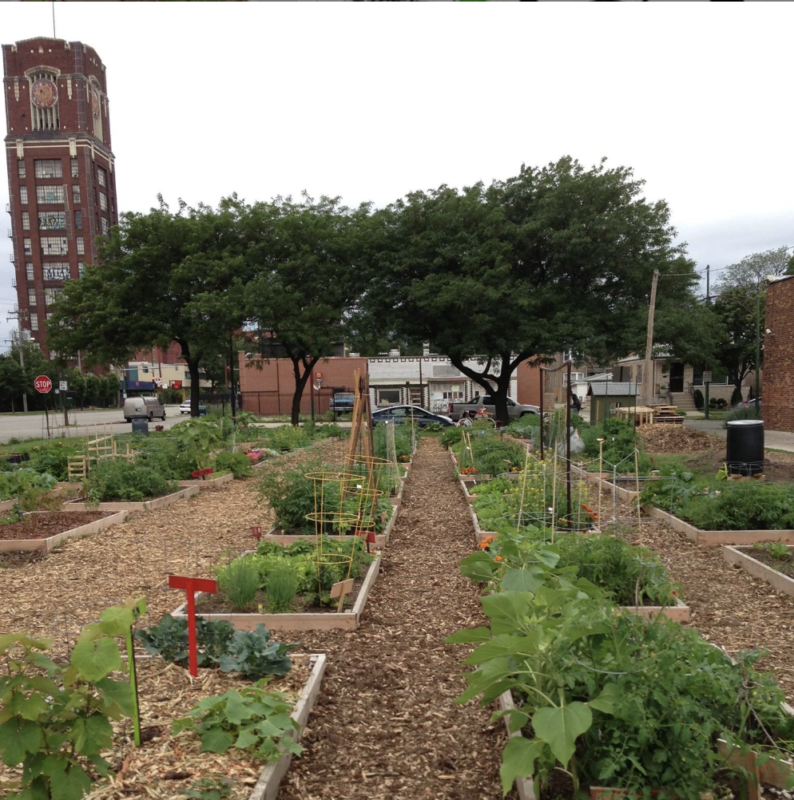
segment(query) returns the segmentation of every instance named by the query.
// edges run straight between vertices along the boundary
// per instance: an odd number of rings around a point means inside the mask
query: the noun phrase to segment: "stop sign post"
[[[38,375],[34,381],[34,388],[40,393],[45,395],[49,394],[53,386],[51,379],[45,375]],[[48,403],[45,399],[45,414],[47,429],[47,438],[50,439],[50,431],[48,413]]]

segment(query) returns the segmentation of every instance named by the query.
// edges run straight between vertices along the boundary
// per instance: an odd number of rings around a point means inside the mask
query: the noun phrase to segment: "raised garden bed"
[[[227,473],[219,476],[208,477],[207,479],[200,479],[180,480],[178,482],[181,487],[187,488],[195,486],[202,490],[209,490],[220,486],[233,480],[235,476],[231,473]]]
[[[794,544],[794,530],[761,530],[709,531],[702,530],[669,513],[650,505],[643,507],[643,512],[650,517],[664,520],[675,530],[684,534],[692,541],[700,545],[742,545],[767,541],[782,542]]]
[[[302,613],[298,612],[276,613],[242,612],[204,612],[202,608],[212,597],[201,593],[196,594],[197,614],[208,620],[226,620],[238,630],[254,630],[260,622],[270,630],[325,630],[336,629],[353,630],[357,629],[370,592],[378,576],[380,567],[380,557],[376,557],[361,580],[353,607],[339,612],[333,610]],[[183,604],[172,613],[173,618],[181,618],[186,616],[186,604]]]
[[[192,486],[176,492],[146,501],[136,502],[132,501],[102,502],[93,505],[84,501],[73,501],[63,504],[62,510],[70,512],[91,510],[108,511],[128,511],[153,510],[168,506],[182,499],[186,499],[199,493],[199,487]]]
[[[780,571],[785,562],[778,562],[774,559],[750,546],[724,546],[723,551],[723,558],[729,563],[738,565],[749,574],[767,582],[777,590],[794,597],[794,579]],[[794,557],[794,547],[787,548],[792,557]],[[794,562],[788,562],[789,570],[794,566]]]
[[[125,521],[129,512],[124,510],[114,513],[100,511],[81,511],[78,518],[75,513],[53,512],[34,512],[26,516],[29,521],[0,526],[0,552],[42,551],[47,553],[69,539],[93,534]],[[14,536],[26,538],[10,538]]]

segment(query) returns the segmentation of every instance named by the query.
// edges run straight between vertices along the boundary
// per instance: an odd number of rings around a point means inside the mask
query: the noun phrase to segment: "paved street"
[[[69,410],[69,428],[64,428],[64,417],[62,412],[50,412],[49,417],[52,436],[68,436],[79,437],[94,433],[96,425],[106,424],[112,427],[112,433],[118,434],[131,432],[131,423],[125,422],[121,408],[105,410]],[[1,414],[0,419],[0,443],[8,442],[12,438],[22,439],[37,438],[47,438],[45,415]],[[166,421],[154,420],[151,425],[164,424],[167,429],[176,423],[188,417],[179,415],[179,405],[168,405],[166,409]]]

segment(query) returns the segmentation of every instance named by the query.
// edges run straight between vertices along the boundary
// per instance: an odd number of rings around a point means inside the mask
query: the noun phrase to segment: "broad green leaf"
[[[250,729],[242,729],[234,745],[237,749],[246,749],[257,745],[260,740],[259,735]]]
[[[560,557],[559,553],[554,550],[547,548],[540,548],[536,553],[538,560],[550,567],[555,567],[559,561]]]
[[[529,592],[535,592],[543,583],[545,577],[543,572],[540,568],[534,567],[527,567],[522,569],[508,569],[505,573],[500,583],[500,588],[504,591]]]
[[[616,683],[610,683],[605,685],[599,696],[589,702],[590,707],[607,714],[614,714],[616,707],[623,698],[623,691]]]
[[[114,680],[108,678],[104,678],[96,682],[96,686],[106,703],[114,703],[118,705],[125,716],[132,716],[135,709],[135,697],[132,688],[128,683]]]
[[[228,693],[228,698],[226,702],[225,713],[226,718],[233,724],[240,724],[253,717],[253,712],[245,703],[238,693],[232,691]]]
[[[285,750],[293,755],[301,755],[303,751],[303,747],[290,736],[285,737],[280,741]]]
[[[108,719],[103,714],[94,714],[86,718],[78,718],[72,727],[71,736],[74,742],[76,751],[84,755],[97,754],[100,750],[112,747],[112,728]]]
[[[53,781],[51,785],[52,795],[52,800],[82,800],[85,794],[89,793],[91,789],[91,780],[84,770],[77,765],[72,763],[68,772],[56,781]]]
[[[544,744],[536,740],[529,740],[523,737],[517,736],[509,739],[503,750],[500,774],[502,782],[503,794],[507,795],[510,791],[516,778],[527,778],[533,776],[535,768],[535,761],[542,756]]]
[[[54,640],[44,639],[34,639],[25,635],[17,634],[5,634],[0,636],[0,654],[3,654],[10,647],[16,643],[23,647],[40,650],[48,650],[52,645]]]
[[[478,643],[485,642],[491,639],[492,634],[489,628],[481,626],[476,628],[456,632],[444,640],[446,644],[455,644]]]
[[[592,713],[586,705],[580,702],[573,702],[568,705],[554,708],[546,707],[538,709],[532,717],[532,727],[537,737],[547,743],[557,760],[566,768],[575,750],[576,738],[586,732],[592,724]]]
[[[201,740],[203,752],[213,752],[221,754],[227,752],[234,742],[234,737],[229,733],[225,732],[218,728],[214,728],[204,733]]]
[[[42,696],[33,693],[29,696],[19,693],[14,693],[8,707],[12,714],[21,716],[24,719],[37,721],[39,715],[47,711],[49,706]]]
[[[481,600],[484,612],[491,620],[491,628],[494,634],[521,632],[527,628],[532,610],[533,595],[529,593],[511,592],[505,591],[484,596]]]
[[[72,653],[71,663],[80,673],[84,679],[90,682],[97,681],[115,670],[120,670],[122,666],[118,646],[114,640],[108,638],[95,641],[86,641],[78,642]]]
[[[0,752],[2,756],[3,763],[9,766],[15,766],[23,760],[27,752],[34,753],[38,751],[42,737],[41,728],[37,723],[29,720],[19,720],[14,716],[0,726]]]
[[[15,796],[16,800],[50,800],[50,793],[45,779],[41,778],[37,778],[25,789]]]

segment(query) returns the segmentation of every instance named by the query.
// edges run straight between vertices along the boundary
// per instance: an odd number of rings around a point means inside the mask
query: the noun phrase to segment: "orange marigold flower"
[[[501,556],[496,556],[494,559],[494,561],[500,562],[503,560]]]

